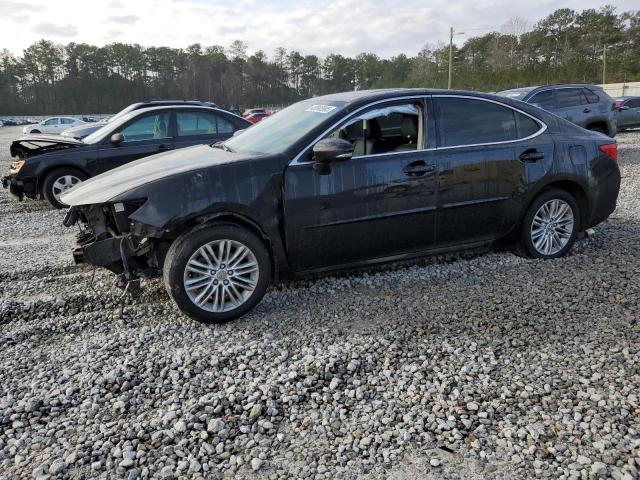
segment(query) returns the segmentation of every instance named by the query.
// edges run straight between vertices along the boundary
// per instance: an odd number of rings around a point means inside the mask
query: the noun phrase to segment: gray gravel
[[[183,318],[169,301],[159,281],[147,282],[144,295],[136,301],[122,300],[110,274],[73,266],[70,254],[73,238],[60,224],[62,215],[35,201],[19,203],[0,191],[0,478],[327,478],[598,478],[631,479],[640,477],[640,307],[638,303],[640,271],[640,131],[618,135],[623,181],[618,210],[589,238],[578,243],[569,257],[552,261],[526,260],[506,251],[473,251],[365,272],[288,283],[271,289],[256,310],[237,322],[209,328]],[[0,168],[6,171],[8,143],[20,130],[3,127],[0,131]]]

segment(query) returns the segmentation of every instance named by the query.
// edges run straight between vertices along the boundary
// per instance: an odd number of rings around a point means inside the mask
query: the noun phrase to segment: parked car
[[[145,100],[147,101],[138,102],[131,104],[105,121],[98,121],[92,120],[93,123],[81,125],[77,127],[70,128],[62,132],[63,136],[71,138],[82,139],[98,130],[108,123],[118,120],[122,116],[132,111],[146,108],[162,106],[181,105],[186,105],[212,107],[216,107],[216,103],[196,100]]]
[[[237,130],[245,128],[251,124],[245,120],[216,108],[195,106],[167,106],[133,110],[81,140],[48,136],[30,136],[21,138],[13,142],[10,148],[11,155],[19,159],[12,164],[9,176],[3,178],[3,186],[20,199],[24,197],[36,198],[42,195],[57,209],[64,206],[60,199],[62,192],[89,178],[137,159],[157,153],[204,143],[212,143],[229,138]]]
[[[58,134],[65,130],[76,126],[86,124],[83,120],[71,117],[50,117],[38,123],[29,125],[28,125],[23,128],[23,134]]]
[[[614,100],[619,104],[618,123],[618,129],[622,130],[636,127],[640,127],[640,97],[636,96],[624,96],[622,97],[618,97]]]
[[[207,323],[234,319],[254,308],[271,283],[284,276],[352,267],[505,241],[516,242],[531,258],[552,259],[566,254],[580,233],[606,219],[615,209],[620,182],[616,143],[601,134],[590,132],[531,105],[496,96],[472,92],[413,89],[392,89],[335,94],[299,102],[220,144],[199,146],[142,159],[89,180],[62,195],[62,201],[71,206],[63,222],[67,227],[79,223],[81,228],[75,260],[106,268],[119,275],[120,283],[136,282],[140,276],[162,275],[171,297],[184,313]]]
[[[246,118],[251,115],[256,114],[260,114],[269,115],[269,113],[266,109],[262,108],[255,108],[251,109],[247,109],[242,115],[243,118]]]
[[[498,92],[498,95],[528,103],[553,113],[569,121],[589,130],[596,131],[614,137],[617,131],[617,112],[614,100],[599,86],[587,84],[561,84],[557,85],[550,85],[520,88]]]
[[[254,124],[259,122],[265,118],[269,116],[269,114],[265,113],[256,112],[248,115],[244,117],[246,120]]]

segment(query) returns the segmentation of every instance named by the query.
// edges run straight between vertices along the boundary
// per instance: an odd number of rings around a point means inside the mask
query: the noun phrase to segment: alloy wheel
[[[63,193],[82,181],[74,175],[67,174],[60,177],[56,179],[52,186],[52,192],[54,197],[58,202],[62,203],[60,197]]]
[[[209,312],[225,312],[238,308],[250,298],[256,288],[259,277],[259,266],[255,254],[247,246],[240,242],[228,239],[222,239],[207,243],[196,250],[189,259],[185,267],[183,279],[185,290],[190,300],[198,307]]]
[[[556,198],[548,201],[541,205],[534,216],[531,227],[531,240],[534,247],[540,254],[547,256],[554,255],[559,252],[567,245],[571,238],[575,224],[573,211],[571,207],[568,203],[561,199]]]

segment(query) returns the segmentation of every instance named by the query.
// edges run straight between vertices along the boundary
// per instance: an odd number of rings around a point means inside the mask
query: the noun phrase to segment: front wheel
[[[556,189],[550,189],[539,195],[528,208],[523,224],[521,245],[528,256],[535,258],[549,259],[563,256],[570,250],[577,236],[579,225],[579,208],[573,196],[564,190]]]
[[[169,294],[181,311],[192,318],[205,323],[219,323],[238,318],[252,309],[262,298],[271,281],[271,264],[269,254],[263,242],[253,233],[241,227],[228,224],[222,224],[211,226],[199,227],[179,237],[171,246],[166,256],[163,271],[164,283]]]
[[[54,170],[47,175],[44,180],[42,186],[42,193],[45,199],[54,207],[58,209],[65,208],[68,206],[62,202],[60,198],[62,194],[74,186],[88,178],[88,176],[79,170],[69,167],[62,167]]]

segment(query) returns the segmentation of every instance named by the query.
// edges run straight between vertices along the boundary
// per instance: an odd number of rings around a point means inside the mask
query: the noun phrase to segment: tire
[[[47,174],[42,185],[42,196],[56,209],[66,208],[66,205],[60,201],[59,196],[67,189],[89,178],[85,173],[77,169],[70,167],[64,167],[55,169]]]
[[[562,257],[570,250],[576,239],[580,227],[579,223],[580,215],[579,207],[574,197],[565,190],[554,188],[542,192],[530,205],[523,221],[520,248],[526,255],[533,258],[548,259]],[[548,213],[550,218],[556,218],[549,227],[549,234],[543,233],[546,231],[540,220],[544,218]],[[534,218],[537,225],[534,233]],[[554,205],[559,207],[554,211]],[[545,205],[547,210],[542,210]],[[545,237],[550,240],[545,241]]]
[[[271,282],[271,262],[269,254],[263,242],[254,234],[245,228],[230,224],[217,224],[198,227],[177,238],[168,250],[163,267],[163,275],[165,286],[171,298],[182,312],[193,319],[205,323],[220,323],[236,319],[253,309],[262,298]],[[226,258],[233,257],[242,246],[247,249],[248,253],[243,254],[240,266],[244,265],[242,274],[230,268],[224,263],[223,242],[227,249]],[[193,261],[213,268],[208,271],[191,263],[187,270],[188,263]],[[251,269],[251,263],[257,264],[257,271]],[[186,282],[192,282],[191,289],[187,289]],[[207,245],[211,248],[204,251],[206,255],[201,254]],[[232,294],[236,302],[231,302]],[[197,304],[199,297],[202,304]],[[234,262],[233,267],[239,268]]]
[[[588,130],[608,135],[608,134],[605,129],[599,126],[592,126],[588,128]]]
[[[28,133],[35,134],[39,134],[42,132],[36,129],[34,130],[32,130]]]

